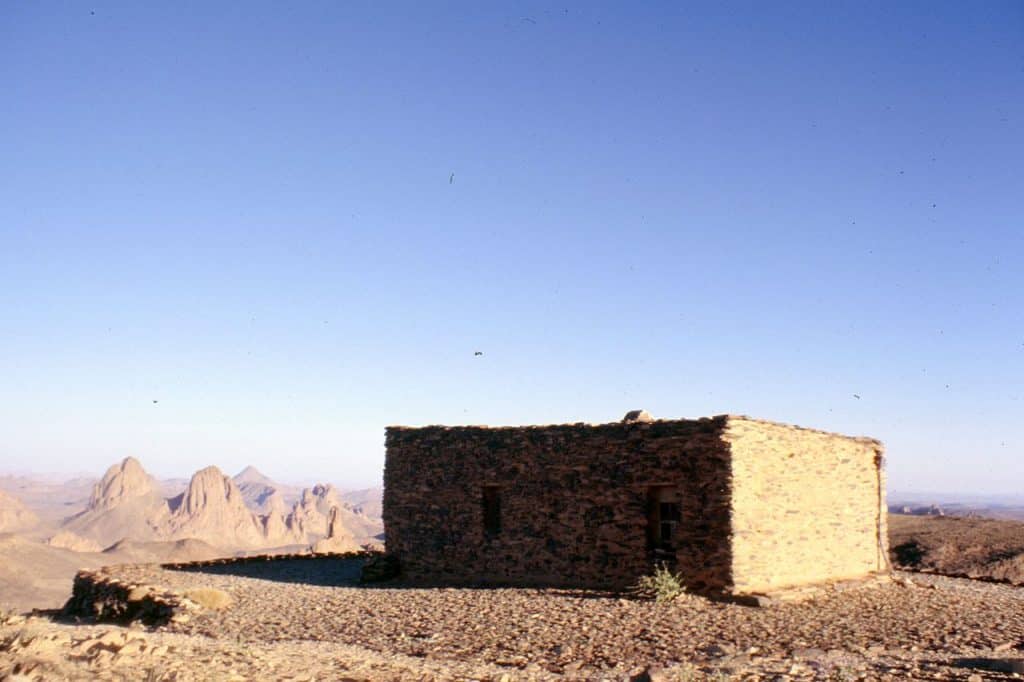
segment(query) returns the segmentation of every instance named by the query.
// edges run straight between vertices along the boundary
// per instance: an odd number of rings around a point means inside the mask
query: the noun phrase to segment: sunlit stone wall
[[[730,418],[724,436],[732,452],[733,498],[732,502],[733,580],[735,593],[768,593],[805,585],[860,577],[887,570],[887,534],[885,526],[885,491],[881,444],[873,439],[848,437],[790,426],[741,418]]]

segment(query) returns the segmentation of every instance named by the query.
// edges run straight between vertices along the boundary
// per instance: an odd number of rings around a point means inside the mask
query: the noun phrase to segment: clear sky
[[[232,474],[249,462],[281,481],[326,479],[354,487],[380,481],[385,424],[505,424],[616,420],[635,407],[665,418],[739,413],[885,440],[892,489],[1009,493],[1024,488],[1024,6],[1021,2],[819,3],[408,3],[111,3],[7,3],[0,25],[0,470],[97,472],[130,454],[159,476],[184,475],[213,462]]]

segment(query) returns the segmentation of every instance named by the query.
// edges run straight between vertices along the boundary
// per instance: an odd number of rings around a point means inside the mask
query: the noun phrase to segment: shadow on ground
[[[367,582],[360,581],[363,566],[369,560],[365,557],[349,557],[309,556],[296,557],[250,557],[212,562],[198,562],[190,564],[164,564],[163,569],[170,570],[218,575],[227,575],[279,582],[334,587],[356,587],[368,589],[405,589],[446,588],[490,590],[497,589],[519,589],[552,590],[570,597],[593,599],[622,598],[629,594],[613,591],[577,589],[560,586],[497,584],[463,584],[424,582],[420,581],[410,582],[400,578]]]
[[[227,575],[289,583],[295,583],[322,586],[364,586],[359,581],[365,558],[335,558],[331,557],[294,559],[292,558],[280,559],[270,557],[264,560],[242,560],[211,564],[206,563],[166,565],[165,569],[219,575]]]

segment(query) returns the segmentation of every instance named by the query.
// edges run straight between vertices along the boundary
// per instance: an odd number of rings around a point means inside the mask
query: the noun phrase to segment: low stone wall
[[[652,555],[648,547],[648,496],[652,487],[671,487],[680,491],[680,517],[676,567],[692,590],[724,590],[731,583],[729,452],[720,435],[727,420],[718,418],[593,425],[583,424],[525,427],[391,427],[387,429],[383,511],[387,552],[398,559],[406,579],[435,583],[538,585],[625,588],[651,570]],[[500,509],[500,532],[489,532],[484,514],[485,488],[491,488]]]
[[[92,621],[125,623],[139,621],[149,624],[157,624],[186,619],[194,612],[201,611],[204,607],[188,597],[195,595],[124,579],[118,576],[133,572],[129,569],[150,568],[154,565],[124,565],[79,571],[75,577],[71,596],[62,609],[63,616],[87,619]],[[180,571],[229,573],[232,566],[258,567],[277,562],[325,562],[358,560],[351,583],[361,580],[365,582],[385,581],[394,578],[398,571],[393,559],[380,552],[360,551],[334,554],[280,554],[233,557],[210,560],[160,564],[160,568]]]
[[[177,616],[200,608],[178,593],[145,585],[128,583],[101,571],[80,571],[74,579],[72,595],[62,610],[62,615],[100,621],[129,622],[138,620],[148,624],[158,624],[170,621]]]
[[[280,554],[265,554],[237,557],[225,557],[198,561],[163,563],[160,567],[175,570],[199,570],[206,567],[252,564],[287,560],[291,561],[300,560],[321,561],[325,559],[365,559],[381,555],[379,551],[361,550],[348,552],[311,552]]]

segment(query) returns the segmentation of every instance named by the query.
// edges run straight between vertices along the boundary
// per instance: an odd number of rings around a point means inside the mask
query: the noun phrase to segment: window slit
[[[482,497],[484,531],[489,538],[499,534],[501,530],[501,516],[500,491],[498,486],[484,486]]]

